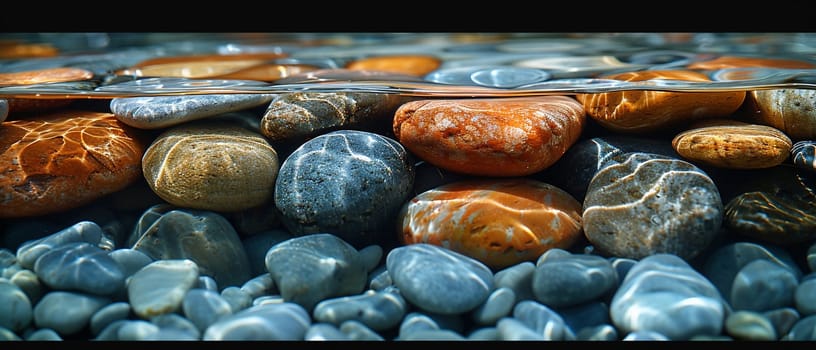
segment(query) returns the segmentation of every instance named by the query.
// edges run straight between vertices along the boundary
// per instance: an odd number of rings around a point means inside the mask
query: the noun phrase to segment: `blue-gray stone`
[[[558,310],[559,313],[570,328],[576,332],[582,329],[598,326],[606,324],[611,324],[611,320],[609,316],[609,308],[606,303],[598,301],[599,302],[592,302]]]
[[[378,291],[386,288],[393,285],[393,283],[385,265],[381,265],[381,266],[377,268],[369,273],[369,279],[368,284],[370,289]]]
[[[774,310],[766,311],[762,313],[773,325],[776,333],[779,338],[787,334],[801,317],[798,311],[792,307],[787,307]]]
[[[499,320],[496,326],[500,340],[517,341],[541,341],[554,340],[552,339],[548,339],[541,333],[531,328],[525,323],[517,319],[510,317],[506,317]]]
[[[275,284],[274,280],[268,272],[264,272],[251,279],[239,288],[245,292],[253,299],[266,295],[279,294]]]
[[[371,272],[380,265],[380,261],[383,256],[383,250],[381,246],[377,245],[369,245],[359,250],[361,260],[367,272]]]
[[[0,248],[0,270],[4,269],[15,264],[17,260],[15,253],[10,250],[6,248]]]
[[[599,324],[601,325],[590,326],[579,329],[576,333],[576,340],[581,341],[615,341],[619,339],[618,331],[614,326],[607,324]]]
[[[350,340],[359,341],[382,341],[385,339],[373,330],[363,323],[356,320],[347,320],[339,325],[339,330],[347,336]]]
[[[182,260],[157,260],[144,267],[129,279],[127,286],[129,300],[135,314],[145,319],[159,315],[174,312],[180,309],[184,296],[195,284],[198,280],[199,274],[198,266],[191,260],[184,259]]]
[[[238,287],[230,286],[231,287],[224,288],[221,292],[221,296],[230,304],[232,312],[236,313],[249,307],[253,305],[253,297],[246,291]]]
[[[495,341],[500,340],[500,335],[498,329],[495,327],[485,327],[474,330],[467,337],[468,340],[477,341]]]
[[[754,311],[740,310],[728,315],[725,321],[725,330],[727,334],[738,340],[769,341],[777,340],[777,335],[774,327],[771,321],[766,317],[760,313]]]
[[[64,340],[58,333],[51,329],[43,328],[32,332],[25,337],[25,340],[30,341],[60,341]]]
[[[335,325],[327,323],[313,323],[308,329],[304,337],[304,340],[309,341],[335,341],[350,340],[348,336],[344,333],[339,330]]]
[[[34,272],[50,288],[60,290],[74,290],[97,295],[110,296],[124,287],[125,275],[117,262],[109,256],[107,251],[89,243],[83,242],[72,242],[63,244],[44,253],[35,261]]]
[[[734,310],[744,310],[761,312],[794,305],[794,297],[798,284],[798,280],[794,273],[789,269],[764,259],[758,259],[747,264],[738,272],[731,287],[730,304]]]
[[[128,248],[123,248],[110,251],[108,254],[112,259],[116,261],[121,269],[124,276],[126,278],[130,277],[145,266],[154,261],[149,256],[140,251]]]
[[[54,248],[65,243],[76,242],[86,242],[94,245],[98,245],[102,239],[103,233],[102,229],[96,223],[89,221],[81,221],[73,225],[43,238],[23,243],[17,250],[17,260],[23,268],[33,269],[35,262],[41,255]]]
[[[270,248],[276,244],[294,237],[289,232],[282,230],[271,230],[259,233],[243,238],[242,242],[248,258],[251,270],[252,276],[257,276],[268,272],[265,265],[265,257]]]
[[[797,311],[803,316],[808,316],[816,314],[816,273],[811,273],[804,277],[796,288],[794,296],[794,301]]]
[[[24,340],[14,332],[6,328],[2,327],[0,327],[0,341],[17,341]]]
[[[115,98],[111,100],[110,109],[117,119],[130,126],[142,129],[154,129],[165,128],[194,120],[210,117],[229,112],[238,111],[262,105],[271,102],[275,95],[269,94],[227,94],[221,95],[209,94],[207,95],[198,95],[135,97]]]
[[[16,285],[10,281],[4,278],[0,278],[0,326],[15,332],[19,332],[25,328],[31,323],[33,316],[33,307],[27,295]]]
[[[585,303],[599,298],[611,291],[618,285],[618,273],[608,260],[598,255],[580,254],[572,254],[561,249],[549,249],[538,260],[537,266],[533,275],[532,289],[537,301],[554,308],[567,307]],[[567,254],[555,254],[560,251]]]
[[[34,323],[39,328],[51,328],[63,336],[72,335],[79,332],[87,327],[91,318],[97,311],[111,302],[110,298],[82,293],[59,291],[51,291],[43,297],[41,301],[34,307]]]
[[[319,233],[293,238],[275,245],[268,252],[265,259],[265,264],[277,287],[283,297],[288,301],[296,303],[311,311],[318,302],[331,297],[352,295],[361,293],[365,287],[367,279],[367,272],[359,253],[353,246],[333,234]]]
[[[132,313],[130,305],[126,302],[113,302],[99,309],[91,316],[89,325],[92,334],[97,336],[106,328],[115,321],[128,319]]]
[[[9,279],[20,271],[27,270],[18,263],[17,264],[16,262],[11,265],[6,267],[2,270],[2,275],[0,275],[0,277],[4,278]]]
[[[401,338],[405,335],[422,330],[430,330],[441,329],[441,328],[434,319],[427,315],[416,312],[410,312],[403,318],[399,327],[399,338]]]
[[[536,266],[536,265],[528,261],[526,262],[522,262],[505,268],[495,273],[494,278],[494,284],[496,288],[506,287],[511,289],[514,291],[517,301],[528,300],[534,300],[535,298],[532,291],[532,281]]]
[[[118,341],[118,332],[120,328],[132,320],[126,319],[122,319],[120,320],[116,320],[111,323],[102,329],[93,339],[99,341]]]
[[[282,296],[278,295],[264,295],[266,296],[261,296],[253,299],[252,301],[252,305],[250,306],[254,306],[271,303],[278,304],[286,302],[286,301]]]
[[[339,130],[318,136],[304,143],[286,158],[280,168],[275,184],[274,199],[276,207],[280,210],[282,223],[295,235],[328,232],[336,235],[356,247],[379,243],[392,239],[397,215],[403,204],[409,197],[413,188],[415,173],[412,157],[400,143],[388,137],[369,132],[353,130]]]
[[[498,65],[494,66],[490,65],[485,66],[481,65],[477,66],[471,66],[447,68],[434,71],[424,77],[427,81],[445,84],[480,86],[499,88],[515,88],[524,85],[536,83],[547,80],[552,76],[549,73],[541,69]]]
[[[9,280],[20,288],[28,297],[32,305],[36,305],[40,301],[42,297],[49,289],[43,284],[33,271],[27,269],[23,269],[16,272]]]
[[[138,341],[157,340],[159,331],[160,331],[159,327],[150,322],[142,320],[128,320],[117,330],[117,340],[124,341]]]
[[[618,286],[622,283],[630,269],[637,263],[637,260],[628,258],[612,257],[608,259],[617,272],[618,276]]]
[[[495,325],[498,320],[511,314],[516,302],[515,294],[512,289],[505,287],[500,287],[491,292],[486,301],[472,312],[472,318],[476,324],[483,325]]]
[[[182,302],[182,310],[185,316],[202,332],[209,326],[217,321],[221,318],[232,314],[232,310],[230,304],[216,291],[204,289],[192,289],[187,292]]]
[[[421,243],[393,248],[386,257],[386,265],[394,284],[407,301],[418,308],[434,313],[445,314],[458,314],[471,311],[483,303],[493,289],[493,275],[491,270],[479,261],[459,253],[434,245]]]
[[[567,325],[559,314],[550,308],[535,301],[527,300],[516,304],[513,311],[512,317],[531,329],[537,334],[543,336],[545,340],[564,341],[575,340],[575,335],[572,329]]]
[[[217,283],[212,277],[200,275],[196,284],[193,288],[197,288],[219,292],[219,289]]]
[[[622,340],[625,341],[668,341],[673,340],[666,336],[656,331],[648,330],[639,330],[628,333]]]
[[[705,276],[720,292],[723,297],[729,300],[732,294],[732,289],[736,277],[743,267],[755,260],[762,259],[767,260],[791,271],[797,279],[801,278],[802,274],[796,263],[787,251],[775,246],[767,244],[761,245],[750,242],[735,242],[737,243],[728,244],[716,249],[708,255],[702,268],[702,272]]]
[[[674,340],[686,340],[696,335],[717,335],[721,333],[726,311],[725,303],[716,287],[681,258],[670,254],[655,254],[641,260],[631,268],[626,278],[613,296],[610,306],[610,315],[614,325],[624,334],[643,332],[656,332]]]
[[[415,332],[410,333],[397,339],[403,341],[445,341],[462,340],[466,340],[466,338],[460,334],[450,330],[444,329],[432,329],[430,330],[419,330]]]
[[[133,244],[132,249],[140,251],[155,260],[170,260],[189,259],[196,263],[202,274],[214,278],[219,287],[239,286],[251,277],[249,261],[239,236],[227,219],[215,212],[190,209],[176,209],[167,211],[156,218],[157,212],[170,208],[151,208],[140,219],[141,225],[135,228],[134,235],[140,238]],[[137,231],[144,228],[142,232]]]
[[[780,340],[789,341],[816,341],[816,315],[811,315],[799,319],[793,326],[788,333],[783,336]]]
[[[816,272],[816,243],[813,243],[808,249],[806,258],[807,262],[807,267],[809,268],[809,272]]]
[[[201,340],[234,340],[247,341],[280,340],[298,341],[303,339],[311,323],[308,313],[302,306],[292,303],[285,303],[281,304],[267,304],[255,306],[243,310],[221,319],[206,329]]]
[[[169,313],[156,316],[150,319],[151,323],[159,327],[160,331],[158,335],[157,339],[165,339],[172,336],[173,338],[182,340],[193,339],[197,340],[200,339],[202,333],[194,323],[189,319],[176,313]]]
[[[355,320],[376,331],[388,330],[400,323],[407,311],[408,306],[406,302],[397,290],[392,287],[382,291],[368,291],[359,295],[327,299],[320,302],[316,305],[312,314],[317,322],[331,323],[338,326],[348,320]]]

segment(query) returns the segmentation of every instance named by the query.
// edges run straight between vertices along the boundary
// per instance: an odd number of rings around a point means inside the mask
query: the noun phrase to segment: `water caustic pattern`
[[[809,33],[249,33],[5,33],[0,36],[0,339],[195,340],[659,340],[816,340],[816,96],[816,35]]]

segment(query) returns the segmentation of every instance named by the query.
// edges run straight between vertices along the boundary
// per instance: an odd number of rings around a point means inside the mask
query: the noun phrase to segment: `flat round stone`
[[[640,134],[674,128],[693,120],[704,118],[726,117],[738,110],[745,99],[746,92],[742,91],[710,92],[683,92],[630,90],[591,94],[579,94],[575,97],[583,103],[586,113],[605,128],[615,132]],[[600,78],[632,82],[656,79],[676,80],[694,82],[706,82],[711,80],[705,74],[684,70],[647,70],[643,71],[621,73],[603,76]]]
[[[493,176],[524,176],[540,171],[555,163],[580,136],[585,122],[585,115],[582,107],[575,99],[564,96],[543,96],[514,98],[449,100],[422,100],[405,103],[396,112],[393,122],[394,134],[405,147],[420,158],[443,169],[472,175]]]
[[[135,132],[120,122],[111,113],[71,110],[52,113],[34,118],[6,121],[0,129],[0,200],[0,218],[27,217],[59,212],[81,206],[106,195],[125,188],[141,177],[140,166],[144,145]]]
[[[533,261],[550,248],[568,248],[581,237],[581,204],[565,191],[543,182],[521,178],[517,179],[463,181],[447,184],[422,193],[407,202],[399,214],[401,229],[399,238],[403,244],[427,243],[447,248],[475,259],[493,268],[503,268],[526,261]]]
[[[168,127],[190,121],[215,116],[229,112],[238,111],[262,105],[271,102],[275,95],[267,94],[234,94],[216,95],[205,95],[163,96],[117,98],[111,99],[110,110],[122,122],[133,127],[144,129],[155,129]]]
[[[788,158],[792,145],[790,138],[778,129],[764,125],[750,124],[734,120],[720,119],[711,119],[692,124],[689,129],[675,136],[672,141],[672,146],[678,154],[690,161],[710,166],[737,169],[747,169],[768,168],[781,164]]]

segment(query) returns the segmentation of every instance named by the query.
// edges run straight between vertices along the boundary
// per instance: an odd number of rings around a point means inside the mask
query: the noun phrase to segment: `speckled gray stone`
[[[102,229],[96,223],[89,221],[81,221],[71,226],[45,237],[22,244],[17,250],[16,256],[19,263],[22,267],[29,269],[33,269],[36,260],[44,253],[62,244],[73,242],[85,242],[96,245],[100,243],[103,233]]]
[[[538,260],[532,282],[532,289],[537,301],[555,308],[573,306],[588,302],[598,298],[609,292],[614,291],[618,284],[617,272],[608,260],[598,255],[582,254],[573,254],[557,248],[548,250]],[[566,256],[554,253],[559,251],[566,252]]]
[[[0,278],[0,326],[15,332],[18,332],[29,326],[33,318],[33,306],[26,294],[16,285],[4,278]]]
[[[159,315],[174,312],[180,309],[184,296],[197,282],[199,274],[199,269],[195,262],[185,259],[172,259],[170,260],[160,260],[150,263],[131,277],[127,284],[129,301],[135,314],[145,319]]]
[[[34,307],[34,322],[37,327],[42,328],[49,328],[54,330],[58,333],[63,336],[75,334],[88,327],[89,322],[94,313],[111,302],[109,298],[82,293],[58,291],[51,291],[43,297],[41,301]]]
[[[365,325],[375,331],[382,331],[393,327],[400,323],[407,311],[407,303],[395,288],[388,288],[380,292],[370,290],[360,295],[332,298],[321,301],[315,306],[312,314],[315,321],[334,324],[338,326],[348,320],[355,320]]]
[[[641,260],[631,268],[626,278],[616,291],[610,303],[610,316],[615,326],[624,334],[643,332],[656,332],[674,340],[686,340],[697,335],[717,335],[721,333],[726,313],[726,303],[715,286],[680,257],[669,254],[655,254]]]
[[[362,248],[367,245],[380,243],[385,240],[394,241],[393,232],[398,211],[410,195],[413,188],[415,173],[412,157],[400,143],[388,137],[369,132],[350,130],[340,130],[318,136],[304,143],[285,159],[281,167],[276,180],[274,195],[275,205],[280,210],[282,223],[295,235],[326,232],[334,234],[356,247]]]
[[[300,305],[310,312],[317,303],[330,297],[347,296],[361,293],[365,287],[367,279],[367,271],[358,251],[348,243],[333,234],[319,233],[293,238],[275,245],[267,253],[265,260],[266,266],[281,294],[286,300]]]
[[[125,275],[117,262],[109,256],[108,252],[96,246],[86,242],[70,242],[54,248],[42,254],[35,262],[34,271],[41,280],[52,289],[63,290],[74,290],[97,295],[110,296],[124,288]]]
[[[133,244],[132,249],[142,252],[155,260],[188,259],[196,263],[202,275],[207,275],[213,278],[221,288],[229,286],[239,286],[251,277],[251,273],[249,261],[240,238],[229,222],[221,215],[215,212],[182,208],[168,211],[162,214],[141,232],[135,232],[140,238]],[[149,210],[142,217],[156,218],[155,214]],[[143,224],[135,229],[144,228],[149,220],[141,220]]]
[[[229,112],[238,111],[262,105],[270,102],[276,96],[271,94],[227,94],[221,95],[209,94],[202,95],[164,96],[134,97],[115,98],[110,101],[110,109],[117,119],[130,126],[143,129],[155,129],[164,128],[194,120],[210,117]]]
[[[386,265],[394,284],[407,301],[420,309],[439,314],[457,314],[471,311],[483,303],[488,297],[493,288],[493,275],[491,270],[479,261],[461,254],[435,245],[421,243],[393,248],[386,257]]]
[[[285,340],[294,341],[303,340],[311,322],[309,315],[305,309],[299,305],[292,303],[285,303],[281,304],[267,304],[254,306],[223,318],[206,329],[201,340],[233,340],[250,341],[273,340]]]
[[[612,256],[638,259],[657,253],[675,254],[685,259],[693,259],[709,246],[719,232],[723,218],[723,206],[718,190],[713,181],[707,174],[689,162],[654,154],[636,152],[622,154],[618,161],[611,161],[592,178],[584,200],[582,220],[585,236],[599,251]]]

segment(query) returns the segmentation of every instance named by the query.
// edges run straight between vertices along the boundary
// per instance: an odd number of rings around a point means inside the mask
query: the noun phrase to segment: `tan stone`
[[[346,68],[352,70],[365,70],[380,71],[417,76],[423,76],[437,69],[442,63],[440,59],[432,56],[424,55],[397,55],[393,56],[381,56],[365,58],[354,61],[348,64]]]
[[[226,212],[238,211],[264,204],[271,197],[279,167],[276,151],[270,146],[262,135],[234,125],[210,121],[185,123],[169,129],[157,137],[145,152],[142,164],[143,174],[152,190],[160,197],[169,203],[181,207]]]
[[[7,73],[0,73],[0,87],[5,86],[28,85],[34,84],[51,83],[65,82],[87,80],[93,78],[93,73],[87,70],[78,68],[51,68],[47,69]]]
[[[751,122],[771,126],[784,132],[794,141],[807,140],[816,140],[816,90],[806,89],[775,89],[773,90],[762,90],[752,91],[748,93],[744,109],[747,115],[746,119]]]
[[[587,113],[590,117],[604,127],[615,132],[640,134],[674,128],[691,121],[704,118],[726,117],[738,110],[745,98],[745,91],[707,92],[683,92],[630,90],[593,94],[577,94],[577,99],[582,102]],[[678,70],[624,72],[600,78],[627,81],[644,81],[654,79],[667,79],[698,82],[711,81],[706,75],[692,71]]]
[[[777,129],[762,125],[750,124],[734,120],[716,119],[696,123],[689,129],[676,135],[672,141],[672,145],[676,152],[688,160],[716,167],[736,169],[755,169],[772,167],[783,163],[789,155],[792,145],[791,140],[783,133]]]
[[[711,60],[696,62],[687,66],[688,69],[712,70],[732,68],[746,68],[753,67],[760,68],[764,67],[771,68],[800,69],[807,69],[816,67],[813,63],[805,61],[789,59],[773,58],[747,57],[733,56],[721,56]]]

